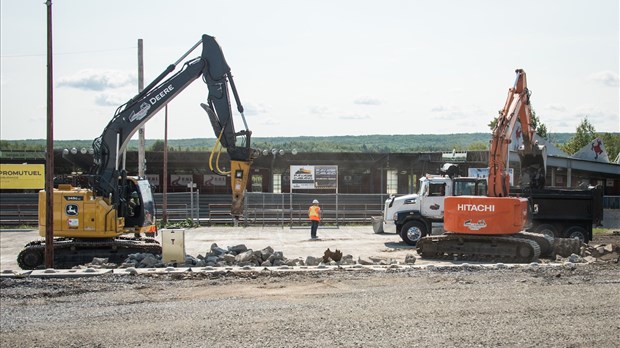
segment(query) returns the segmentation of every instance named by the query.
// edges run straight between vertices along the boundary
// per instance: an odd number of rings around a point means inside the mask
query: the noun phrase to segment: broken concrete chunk
[[[564,257],[568,257],[574,254],[581,254],[581,251],[580,251],[582,244],[578,239],[566,238],[555,238],[554,240],[553,253],[560,256]]]
[[[405,264],[413,264],[415,263],[417,259],[416,258],[413,254],[407,254],[405,257]]]
[[[312,256],[307,256],[305,263],[306,266],[317,266],[321,262],[321,258],[319,258]]]
[[[240,253],[235,256],[235,261],[239,263],[246,262],[250,262],[254,261],[255,257],[254,258],[254,253],[251,249]]]
[[[345,255],[344,255],[340,261],[340,264],[343,265],[351,265],[355,264],[355,261],[353,260],[353,256],[349,254]]]
[[[261,250],[260,251],[262,260],[268,260],[270,256],[274,253],[274,251],[272,247],[268,246],[269,247],[264,248]]]
[[[234,253],[235,255],[244,252],[248,250],[248,249],[245,244],[238,244],[240,245],[230,246],[228,247],[228,251]]]
[[[580,256],[576,254],[572,254],[568,257],[567,261],[573,263],[585,263],[586,261]]]
[[[372,265],[375,263],[370,258],[366,257],[359,257],[358,259],[358,263],[362,265]]]
[[[211,252],[216,255],[222,255],[226,253],[227,251],[227,250],[220,247],[215,243],[213,243],[210,248]]]

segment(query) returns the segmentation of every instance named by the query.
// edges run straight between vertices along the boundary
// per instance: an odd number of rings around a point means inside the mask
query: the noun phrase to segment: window
[[[397,192],[398,177],[398,173],[397,170],[387,170],[386,175],[386,190],[387,194],[396,194]]]
[[[429,195],[432,196],[444,196],[445,194],[445,183],[431,183],[429,186]]]
[[[262,175],[253,175],[251,176],[252,186],[252,192],[263,192],[262,181],[263,178]]]
[[[272,181],[273,179],[273,193],[281,193],[282,174],[278,173],[274,173],[273,176]]]

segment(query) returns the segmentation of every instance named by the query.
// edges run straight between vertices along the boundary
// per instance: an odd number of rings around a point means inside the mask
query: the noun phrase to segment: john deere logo
[[[65,209],[66,215],[73,216],[78,215],[78,206],[74,204],[68,204]]]

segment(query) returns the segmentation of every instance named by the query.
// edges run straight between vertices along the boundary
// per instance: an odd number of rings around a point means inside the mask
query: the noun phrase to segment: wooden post
[[[168,124],[168,107],[166,104],[165,109],[164,143],[163,166],[163,178],[159,181],[163,181],[163,225],[165,226],[167,223],[168,214],[167,211],[167,191],[168,187],[167,183],[168,171],[168,140],[167,136]]]
[[[53,229],[53,217],[54,167],[53,118],[53,70],[52,47],[52,0],[46,1],[47,11],[47,136],[46,159],[46,214],[45,219],[46,223],[45,240],[45,268],[54,268]]]
[[[141,126],[138,131],[139,137],[138,160],[138,175],[141,177],[145,177],[145,126]],[[144,78],[143,55],[143,40],[138,38],[138,92],[142,92],[144,88]]]

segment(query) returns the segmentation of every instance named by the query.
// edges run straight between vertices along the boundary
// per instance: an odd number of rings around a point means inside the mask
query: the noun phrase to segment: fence
[[[384,202],[387,198],[387,194],[316,194],[286,193],[277,194],[265,193],[248,193],[245,198],[244,223],[252,225],[277,225],[294,227],[307,225],[308,219],[308,209],[314,199],[319,199],[322,213],[322,224],[330,225],[336,227],[342,224],[361,223],[371,223],[371,217],[381,215]]]
[[[371,223],[371,217],[381,215],[384,201],[389,197],[385,194],[300,194],[247,193],[244,205],[244,214],[238,222],[249,225],[269,225],[297,227],[307,225],[307,210],[313,199],[319,199],[323,214],[323,223],[333,226],[355,223]],[[235,224],[234,220],[230,213],[231,196],[226,194],[218,195],[185,192],[187,193],[167,193],[167,212],[169,221],[180,221],[190,219],[202,225],[227,224]],[[38,212],[37,208],[38,194],[34,193],[0,193],[0,226],[37,225]],[[604,196],[604,208],[618,210],[620,206],[620,196]],[[162,194],[154,194],[158,219],[162,218],[163,198]]]

